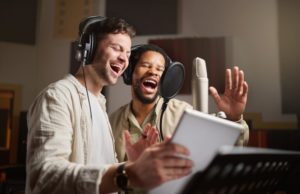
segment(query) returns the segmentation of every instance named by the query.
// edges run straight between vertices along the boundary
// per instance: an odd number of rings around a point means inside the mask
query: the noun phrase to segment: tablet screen
[[[217,152],[220,147],[224,145],[234,145],[240,135],[243,128],[240,124],[197,111],[198,110],[193,110],[189,110],[185,110],[182,116],[172,137],[171,141],[175,143],[181,144],[188,148],[190,152],[189,158],[193,161],[194,165],[193,169],[191,174],[185,177],[165,183],[149,192],[152,194],[162,194],[160,193],[169,194],[180,193],[180,191],[192,175],[199,171],[203,171],[209,164]]]

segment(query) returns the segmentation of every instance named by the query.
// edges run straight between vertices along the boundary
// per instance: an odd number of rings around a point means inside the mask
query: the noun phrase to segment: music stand
[[[222,147],[210,164],[205,170],[197,173],[192,177],[181,192],[183,194],[247,194],[274,193],[278,191],[286,191],[291,188],[286,188],[289,184],[288,181],[291,173],[298,172],[297,178],[299,181],[300,152],[258,148],[226,147]]]

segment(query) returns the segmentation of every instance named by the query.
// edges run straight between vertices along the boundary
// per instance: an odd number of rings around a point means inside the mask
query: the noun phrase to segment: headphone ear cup
[[[86,18],[82,21],[81,22],[79,26],[80,40],[79,38],[75,59],[76,57],[76,60],[84,64],[84,65],[89,64],[91,63],[94,57],[95,52],[96,48],[96,38],[94,30],[96,25],[106,20],[106,18],[101,16],[91,16]]]
[[[88,43],[86,43],[87,56],[86,60],[86,64],[91,64],[94,57],[96,45],[95,46],[96,42],[95,39],[95,35],[94,33],[90,33],[88,37]]]
[[[76,56],[76,60],[80,62],[82,62],[84,59],[84,55],[86,55],[85,58],[85,65],[90,64],[92,61],[93,60],[96,46],[95,43],[95,37],[94,33],[90,33],[85,36],[82,41],[80,45],[79,43],[78,46]]]
[[[127,85],[131,85],[132,83],[132,74],[134,69],[134,65],[132,63],[132,58],[130,57],[128,66],[126,70],[124,71],[122,75],[124,83]],[[145,45],[136,45],[131,47],[131,56],[133,56],[136,51],[141,47]]]
[[[82,62],[82,54],[83,56],[82,49],[81,50],[80,46],[77,42],[77,47],[75,57],[76,61],[81,62]]]
[[[124,83],[127,85],[131,85],[132,83],[132,78],[131,80],[132,74],[132,66],[129,62],[129,64],[127,68],[123,73],[122,75]]]

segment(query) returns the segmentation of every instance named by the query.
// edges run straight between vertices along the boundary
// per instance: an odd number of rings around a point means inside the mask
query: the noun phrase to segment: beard
[[[144,104],[150,104],[154,102],[155,102],[156,98],[157,100],[158,95],[158,91],[153,95],[155,96],[149,97],[145,97],[142,92],[140,88],[140,85],[143,83],[139,82],[133,87],[133,89],[134,93],[138,100]]]
[[[117,80],[118,79],[114,79],[110,74],[110,70],[111,71],[109,67],[107,66],[109,65],[104,65],[100,66],[100,65],[97,67],[98,66],[94,67],[94,68],[97,74],[101,79],[103,83],[101,84],[106,85],[111,85],[116,84]]]

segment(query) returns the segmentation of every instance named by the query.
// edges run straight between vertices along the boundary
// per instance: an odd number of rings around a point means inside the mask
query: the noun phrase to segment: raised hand
[[[136,143],[132,144],[131,141],[131,136],[128,130],[124,131],[125,146],[128,159],[128,160],[133,161],[135,161],[145,149],[154,144],[157,142],[158,133],[156,129],[149,124],[147,124],[144,128],[143,134],[141,136]]]
[[[220,96],[216,88],[212,87],[209,88],[211,94],[218,108],[225,113],[228,119],[234,121],[241,119],[241,115],[242,115],[245,109],[247,101],[248,87],[248,85],[244,79],[244,73],[241,69],[240,71],[236,65],[231,72],[231,69],[226,69],[225,80],[225,90],[224,94]]]

